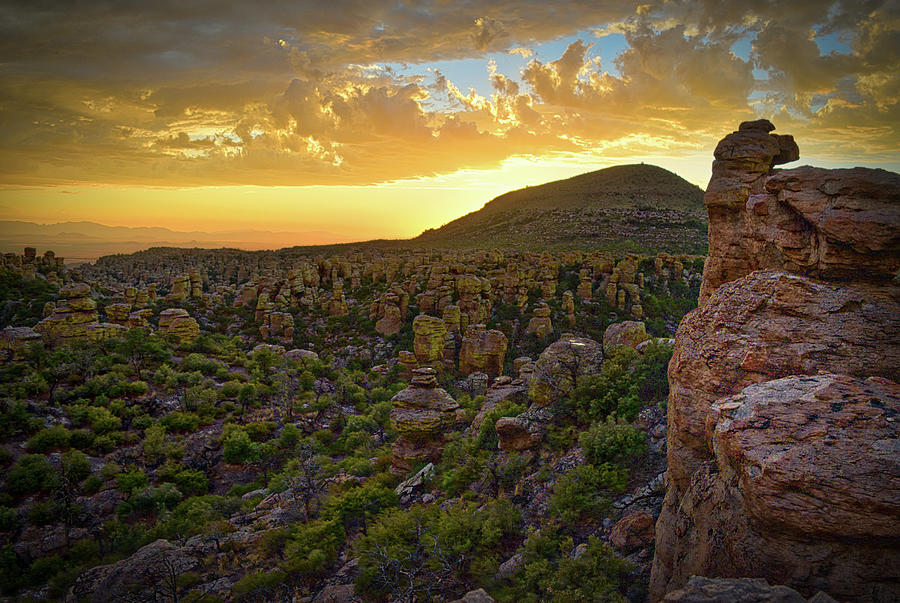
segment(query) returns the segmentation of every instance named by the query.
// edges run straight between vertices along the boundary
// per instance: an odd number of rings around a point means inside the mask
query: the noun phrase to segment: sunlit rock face
[[[482,324],[468,326],[462,341],[459,363],[459,373],[464,376],[477,371],[483,372],[492,377],[499,376],[502,372],[508,344],[508,339],[504,333],[493,329],[489,330]]]
[[[820,589],[842,600],[887,601],[900,597],[893,568],[900,566],[897,514],[900,509],[900,464],[897,453],[898,385],[892,381],[900,364],[900,288],[892,278],[898,266],[897,227],[900,222],[900,176],[879,170],[773,170],[771,166],[800,156],[792,137],[772,135],[770,122],[747,122],[718,145],[706,201],[710,216],[710,253],[704,273],[700,307],[686,316],[679,327],[669,369],[667,494],[656,527],[656,549],[651,581],[651,600],[684,586],[691,575],[727,577],[755,576],[793,587],[807,598]]]
[[[719,286],[758,269],[781,269],[793,273],[831,280],[850,280],[890,281],[900,268],[900,175],[885,170],[862,168],[831,170],[806,166],[784,170],[772,170],[773,166],[799,159],[799,150],[792,137],[769,133],[775,127],[766,120],[742,123],[739,130],[725,137],[716,148],[711,178],[705,197],[709,218],[709,258],[705,267],[700,299],[702,304]]]
[[[171,337],[180,345],[188,344],[197,338],[200,332],[199,326],[196,320],[190,316],[186,310],[179,308],[171,308],[160,313],[159,322],[159,333],[165,336]]]

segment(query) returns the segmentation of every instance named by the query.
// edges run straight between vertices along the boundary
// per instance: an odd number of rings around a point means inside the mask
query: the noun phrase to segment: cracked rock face
[[[677,331],[669,375],[666,497],[656,527],[656,547],[649,594],[654,601],[684,586],[692,575],[732,578],[751,576],[790,586],[807,598],[819,590],[846,601],[891,601],[900,599],[896,567],[900,567],[900,472],[897,421],[900,408],[896,379],[900,356],[900,290],[894,277],[900,264],[900,175],[874,170],[771,169],[773,165],[799,157],[793,138],[770,134],[773,125],[764,120],[744,124],[719,144],[705,201],[710,215],[710,252],[705,266],[699,308],[688,314]]]
[[[678,510],[667,518],[666,530],[657,529],[657,546],[666,552],[671,584],[684,584],[692,574],[724,577],[764,576],[774,584],[787,584],[808,596],[821,589],[843,601],[890,601],[897,594],[895,581],[900,555],[895,544],[900,536],[900,455],[896,454],[900,446],[900,386],[889,380],[875,377],[866,379],[826,373],[818,376],[793,376],[751,386],[714,404],[708,420],[707,440],[715,458],[700,465],[682,494]]]
[[[700,298],[702,304],[719,286],[759,269],[776,269],[826,279],[887,281],[894,277],[900,267],[900,175],[885,170],[862,168],[831,170],[806,166],[785,170],[772,170],[773,165],[798,159],[799,152],[793,138],[768,133],[775,128],[766,120],[741,125],[740,130],[725,137],[716,149],[711,178],[705,197],[709,218],[709,251]]]

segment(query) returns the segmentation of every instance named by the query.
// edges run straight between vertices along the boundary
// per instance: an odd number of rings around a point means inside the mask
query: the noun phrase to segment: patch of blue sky
[[[423,64],[386,63],[384,67],[389,67],[402,76],[426,75],[426,82],[432,80],[431,74],[435,71],[439,72],[466,94],[472,88],[478,94],[486,97],[493,93],[488,66],[492,59],[497,67],[497,71],[511,79],[521,82],[521,75],[531,58],[547,63],[558,60],[572,43],[579,39],[592,46],[587,53],[587,60],[600,56],[602,69],[618,76],[619,72],[615,65],[614,60],[617,55],[628,47],[625,37],[619,33],[595,37],[592,30],[583,30],[570,35],[537,44],[524,44],[510,43],[510,49],[523,48],[532,52],[532,57],[527,57],[506,51],[486,53],[479,57],[453,60],[435,61]]]
[[[832,53],[845,54],[851,54],[853,50],[850,45],[851,38],[849,33],[845,31],[832,32],[825,34],[820,34],[817,30],[814,40],[819,48],[820,54],[825,55]]]

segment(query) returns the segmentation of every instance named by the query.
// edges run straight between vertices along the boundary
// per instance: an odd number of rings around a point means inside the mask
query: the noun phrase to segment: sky
[[[0,0],[0,219],[47,223],[84,220],[119,226],[160,226],[177,230],[215,231],[241,229],[332,232],[339,240],[410,237],[476,209],[502,192],[622,163],[653,162],[705,187],[716,142],[742,121],[765,117],[799,142],[802,163],[831,167],[871,166],[900,171],[900,2],[893,0],[807,1],[742,0],[578,1],[371,0],[285,1]]]

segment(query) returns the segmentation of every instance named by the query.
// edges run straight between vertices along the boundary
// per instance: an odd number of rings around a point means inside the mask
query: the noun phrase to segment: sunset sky
[[[766,117],[799,141],[802,162],[834,168],[864,165],[900,171],[900,2],[891,1],[765,1],[729,0],[636,2],[574,1],[276,1],[232,2],[193,0],[48,2],[0,2],[0,219],[42,222],[89,220],[106,224],[211,231],[245,228],[285,231],[324,231],[355,239],[411,236],[476,209],[498,193],[621,163],[653,162],[705,187],[715,142],[743,120]]]

